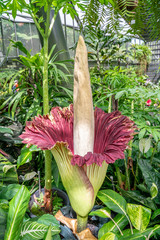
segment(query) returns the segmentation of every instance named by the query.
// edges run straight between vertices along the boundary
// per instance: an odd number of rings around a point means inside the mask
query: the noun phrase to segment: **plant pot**
[[[29,214],[31,218],[45,214],[43,206],[41,209],[43,211],[39,212],[39,214],[33,214],[32,212],[33,206],[35,202],[35,199],[40,197],[40,193],[42,193],[44,195],[45,190],[44,189],[43,187],[41,190],[41,192],[38,191],[40,190],[38,190],[33,194],[31,196],[29,204],[30,213]],[[57,188],[52,188],[52,194],[53,196],[55,192],[57,197],[62,199],[62,202],[63,206],[71,205],[70,204],[70,202],[67,194],[63,191]]]

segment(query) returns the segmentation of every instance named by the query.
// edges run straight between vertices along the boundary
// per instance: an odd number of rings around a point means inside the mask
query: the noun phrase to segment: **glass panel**
[[[11,44],[10,40],[14,40],[15,42],[15,28],[14,23],[8,20],[4,19],[2,19],[3,32],[4,38],[4,48],[5,54],[7,54],[9,56],[17,56],[17,53],[15,48],[11,46]]]
[[[30,27],[32,36],[32,49],[31,47],[32,51],[31,50],[32,55],[33,55],[40,51],[41,47],[39,38],[39,34],[38,34],[36,26],[35,27],[34,23],[30,23]]]
[[[73,47],[74,47],[75,44],[74,39],[74,33],[73,28],[69,27],[67,27],[67,45],[69,49],[70,55],[72,57],[74,57],[74,49],[70,49]],[[75,29],[75,39],[77,42],[79,34],[78,30]]]
[[[32,38],[29,26],[29,23],[18,22],[20,23],[16,23],[16,29],[17,37],[17,41],[18,41],[22,42],[24,46],[27,50],[31,50],[32,48],[31,42],[31,38]],[[25,55],[21,52],[20,53],[21,55]]]

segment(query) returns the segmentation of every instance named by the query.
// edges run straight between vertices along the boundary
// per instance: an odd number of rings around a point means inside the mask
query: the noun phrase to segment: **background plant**
[[[119,194],[112,190],[102,190],[98,192],[98,197],[106,207],[97,210],[90,213],[91,216],[96,215],[103,218],[107,218],[110,220],[103,225],[98,234],[98,239],[103,240],[107,238],[111,237],[116,240],[121,239],[147,239],[145,240],[154,239],[158,239],[160,226],[158,221],[155,223],[154,221],[158,215],[159,210],[153,211],[149,208],[143,206],[139,204],[127,203],[125,199]]]

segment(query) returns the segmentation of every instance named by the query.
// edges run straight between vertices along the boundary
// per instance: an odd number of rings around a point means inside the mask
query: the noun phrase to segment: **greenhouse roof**
[[[29,14],[22,12],[24,13],[18,12],[18,13],[15,19],[13,17],[11,12],[6,13],[2,14],[2,18],[7,19],[11,20],[9,21],[18,22],[31,23],[35,23],[34,22],[32,18]],[[64,15],[62,11],[59,12],[62,24],[65,25],[66,23],[66,25],[71,27],[75,26],[73,27],[78,27],[78,26],[77,22],[70,17],[70,15]]]

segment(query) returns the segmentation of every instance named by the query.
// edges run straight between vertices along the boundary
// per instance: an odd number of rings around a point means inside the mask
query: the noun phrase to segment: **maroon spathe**
[[[134,131],[135,129],[134,122],[129,119],[128,117],[124,116],[118,111],[110,113],[106,113],[99,108],[95,108],[94,116],[95,118],[95,126],[94,149],[94,153],[89,152],[84,156],[74,155],[73,146],[73,105],[69,105],[71,107],[62,109],[59,107],[52,108],[50,115],[34,117],[33,121],[27,122],[24,133],[19,136],[23,139],[23,143],[27,143],[29,145],[35,145],[43,150],[51,149],[55,146],[56,142],[63,142],[65,147],[67,145],[73,156],[71,162],[74,165],[83,166],[84,164],[89,165],[95,163],[101,166],[103,161],[106,161],[106,163],[114,163],[118,159],[124,159],[124,151],[126,148],[128,143],[133,137]]]

